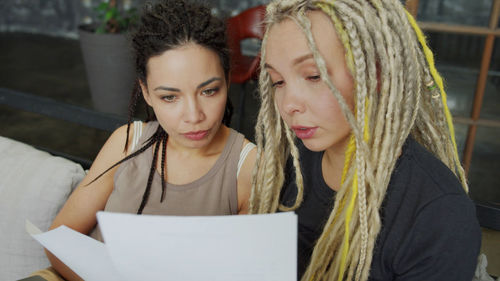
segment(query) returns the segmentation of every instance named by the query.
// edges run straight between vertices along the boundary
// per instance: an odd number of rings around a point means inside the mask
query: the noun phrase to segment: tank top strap
[[[224,157],[220,159],[224,161],[218,161],[217,165],[222,165],[227,166],[226,171],[230,170],[229,174],[234,175],[236,180],[238,166],[238,162],[240,158],[240,154],[243,144],[244,136],[240,133],[229,127],[230,131],[230,134],[226,143],[226,145],[222,154],[220,155]],[[232,172],[234,169],[234,173]]]
[[[159,124],[157,121],[149,121],[149,122],[141,124],[141,133],[137,138],[137,144],[132,151],[139,149],[144,146],[144,145],[154,134],[158,128]]]
[[[143,125],[142,121],[135,121],[131,124],[133,124],[133,130],[131,146],[131,151],[135,151],[136,148],[139,143],[139,140],[142,135],[143,129]]]
[[[245,161],[246,157],[247,157],[249,152],[255,148],[256,146],[254,143],[250,142],[248,142],[243,148],[241,151],[237,167],[237,177],[239,174],[242,166]]]

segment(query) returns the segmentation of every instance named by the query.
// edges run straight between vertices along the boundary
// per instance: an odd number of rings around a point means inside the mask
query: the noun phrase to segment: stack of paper
[[[233,281],[253,281],[257,280],[282,281],[296,280],[297,220],[295,213],[286,213],[258,215],[187,217],[139,215],[99,212],[97,216],[105,244],[63,226],[45,233],[33,234],[33,237],[85,280],[154,280],[197,281],[202,280]]]

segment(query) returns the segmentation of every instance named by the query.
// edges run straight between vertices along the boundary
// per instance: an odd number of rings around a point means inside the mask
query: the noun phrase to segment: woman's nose
[[[205,117],[205,115],[203,111],[203,108],[199,102],[195,99],[191,100],[190,100],[186,103],[185,114],[184,112],[185,119],[184,117],[185,122],[192,123],[197,123],[203,121]]]
[[[284,89],[283,97],[281,102],[282,104],[281,108],[283,109],[286,114],[291,115],[296,113],[300,113],[304,112],[305,108],[304,99],[304,93],[299,88],[295,87],[286,87],[286,89]]]

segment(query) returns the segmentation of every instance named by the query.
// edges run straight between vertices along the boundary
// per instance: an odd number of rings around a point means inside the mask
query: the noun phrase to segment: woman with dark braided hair
[[[473,203],[467,196],[467,185],[457,152],[452,123],[441,78],[435,68],[432,54],[418,25],[398,0],[275,0],[267,6],[265,35],[262,44],[260,81],[261,106],[256,126],[257,153],[254,186],[252,190],[249,209],[252,214],[294,210],[298,216],[298,279],[303,281],[330,280],[472,281],[480,246],[481,234]]]
[[[51,229],[63,224],[75,230],[101,240],[100,234],[96,224],[96,212],[100,210],[142,214],[173,215],[228,215],[246,213],[251,184],[251,174],[255,159],[255,146],[241,135],[228,127],[233,109],[228,99],[229,73],[229,55],[223,21],[211,15],[210,9],[204,5],[175,0],[162,0],[145,6],[140,23],[132,37],[137,73],[137,84],[131,100],[130,121],[134,115],[136,105],[142,98],[154,110],[149,122],[131,122],[115,131],[101,149],[87,175],[70,197],[54,220]],[[47,253],[54,269],[68,281],[80,278],[52,254]],[[52,274],[51,279],[59,279],[51,268]]]

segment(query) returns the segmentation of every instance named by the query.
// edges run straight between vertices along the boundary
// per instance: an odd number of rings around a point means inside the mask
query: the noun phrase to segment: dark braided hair
[[[127,151],[130,126],[135,115],[138,103],[145,100],[139,83],[147,86],[147,64],[150,58],[185,45],[191,43],[197,44],[215,52],[218,56],[225,75],[226,83],[229,83],[230,61],[229,49],[227,45],[226,28],[224,21],[212,15],[209,7],[204,4],[187,2],[182,0],[160,0],[152,2],[147,2],[144,6],[139,24],[131,35],[131,40],[135,58],[135,68],[137,76],[129,103],[129,113],[127,125],[126,140],[124,150]],[[145,191],[137,213],[141,214],[148,200],[158,157],[159,149],[162,145],[161,166],[161,178],[162,190],[160,202],[164,200],[166,187],[165,172],[166,147],[168,135],[159,124],[155,133],[144,143],[143,147],[114,164],[91,182],[95,181],[108,171],[120,164],[142,153],[154,144],[154,154]],[[233,107],[228,96],[222,123],[229,126],[233,110]],[[147,121],[156,120],[156,116],[146,104]]]

